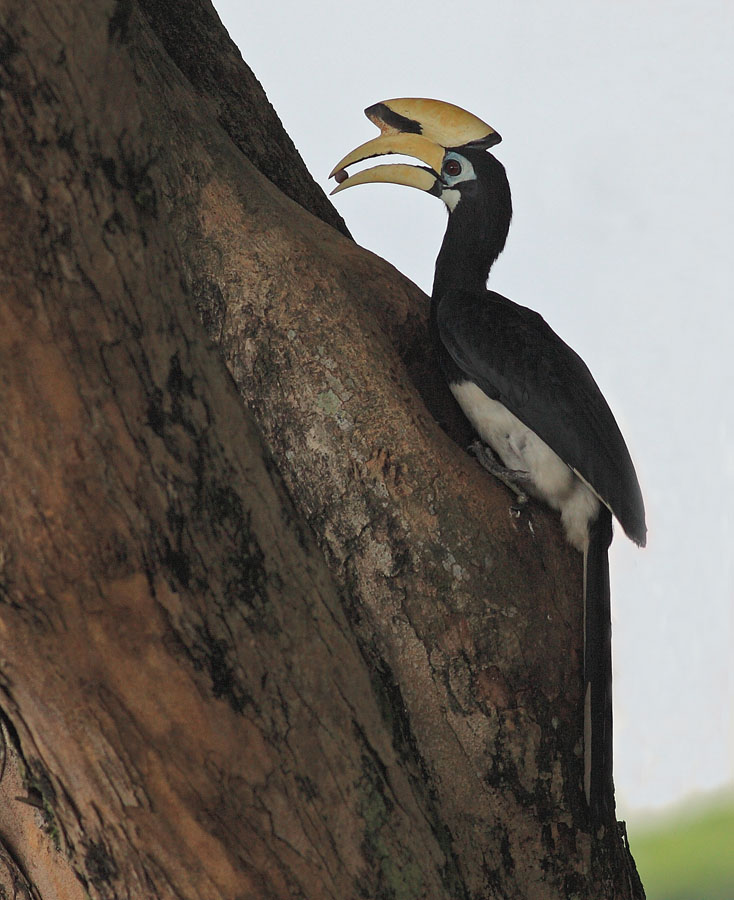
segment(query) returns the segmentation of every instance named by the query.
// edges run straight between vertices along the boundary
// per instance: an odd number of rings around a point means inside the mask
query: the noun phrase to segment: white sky
[[[649,548],[640,552],[618,531],[612,553],[615,671],[615,778],[621,814],[634,816],[734,780],[734,587],[732,498],[734,482],[733,268],[731,211],[734,199],[734,5],[728,0],[496,0],[492,3],[304,3],[300,0],[260,3],[214,0],[219,14],[255,73],[315,178],[326,188],[326,174],[344,153],[378,133],[361,112],[369,104],[396,96],[427,96],[458,103],[492,124],[504,138],[494,151],[508,169],[515,211],[507,248],[491,272],[490,287],[539,312],[588,364],[616,414],[637,465],[648,512]],[[436,198],[402,187],[374,185],[339,194],[335,201],[357,241],[390,261],[429,293],[446,217]]]

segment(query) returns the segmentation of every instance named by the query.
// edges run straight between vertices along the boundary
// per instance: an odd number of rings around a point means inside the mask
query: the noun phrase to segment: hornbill
[[[608,551],[612,536],[612,513],[633,542],[644,547],[646,536],[644,504],[633,464],[615,418],[584,362],[536,313],[486,288],[490,268],[505,245],[512,214],[510,190],[504,167],[487,149],[501,141],[500,135],[479,118],[452,104],[429,99],[405,98],[380,102],[364,110],[369,119],[380,128],[381,135],[350,152],[330,172],[339,183],[332,193],[369,182],[390,182],[419,188],[443,200],[450,213],[446,233],[437,260],[430,309],[430,329],[450,388],[476,432],[500,459],[502,466],[489,464],[490,453],[480,454],[480,459],[559,512],[567,539],[584,557],[584,790],[592,821],[601,823],[613,820],[611,668],[611,626]],[[348,176],[346,170],[352,164],[389,153],[420,159],[427,167],[401,163],[375,166]]]

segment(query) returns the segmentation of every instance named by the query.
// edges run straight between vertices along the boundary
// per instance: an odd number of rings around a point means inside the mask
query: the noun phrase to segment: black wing
[[[435,312],[439,335],[444,349],[444,360],[450,381],[461,380],[463,376],[475,382],[486,394],[504,405],[553,449],[563,461],[580,474],[611,509],[630,538],[640,545],[645,545],[646,533],[644,505],[637,477],[623,437],[608,405],[583,360],[555,334],[540,315],[493,292],[478,295],[468,291],[451,290],[439,300]]]

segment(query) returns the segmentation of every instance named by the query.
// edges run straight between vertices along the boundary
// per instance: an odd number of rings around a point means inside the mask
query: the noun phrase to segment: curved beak
[[[438,179],[437,175],[425,168],[406,164],[398,164],[381,165],[375,166],[357,173],[343,180],[331,191],[331,196],[345,189],[359,184],[372,183],[393,183],[417,188],[429,192],[433,189]]]
[[[476,116],[450,103],[422,98],[403,98],[380,102],[366,109],[365,114],[381,130],[381,136],[361,145],[340,160],[329,175],[339,182],[332,194],[358,184],[377,182],[390,182],[419,188],[431,192],[440,176],[441,166],[446,149],[469,146],[487,149],[502,140],[497,132]],[[350,177],[346,174],[346,167],[374,156],[398,154],[415,158],[427,164],[429,169],[405,164],[381,165],[364,170]]]
[[[372,182],[392,182],[417,187],[424,190],[430,190],[438,179],[444,154],[444,148],[417,134],[392,133],[383,135],[361,145],[342,158],[332,170],[329,177],[335,177],[340,184],[330,193],[334,194],[354,185]],[[380,165],[361,171],[350,177],[346,177],[346,168],[350,165],[370,158],[390,154],[398,154],[415,158],[427,164],[431,171],[421,167],[404,164]]]

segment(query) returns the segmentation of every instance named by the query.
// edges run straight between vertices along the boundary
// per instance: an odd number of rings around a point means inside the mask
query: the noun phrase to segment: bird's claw
[[[482,467],[508,487],[516,495],[516,506],[510,508],[514,516],[519,516],[522,508],[528,501],[528,496],[519,484],[523,482],[529,482],[531,478],[529,473],[523,470],[509,469],[498,462],[488,447],[480,441],[476,440],[467,448],[476,458]]]

